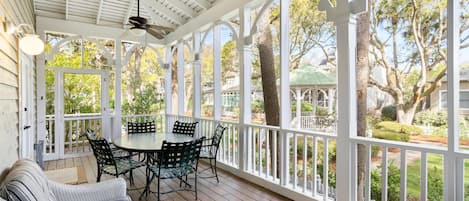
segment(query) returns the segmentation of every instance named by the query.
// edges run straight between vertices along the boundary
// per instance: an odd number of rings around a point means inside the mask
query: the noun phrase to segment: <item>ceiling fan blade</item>
[[[169,32],[175,31],[174,30],[174,28],[168,27],[157,25],[147,24],[148,27],[155,29],[163,30]]]
[[[164,37],[164,35],[159,32],[149,28],[147,28],[147,32],[158,39],[163,39]]]

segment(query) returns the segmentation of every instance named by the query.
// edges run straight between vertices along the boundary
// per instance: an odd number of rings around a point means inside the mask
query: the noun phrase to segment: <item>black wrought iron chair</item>
[[[157,157],[155,160],[155,165],[149,167],[152,174],[151,178],[148,185],[156,178],[158,179],[157,184],[157,200],[160,200],[160,182],[161,179],[173,179],[178,178],[180,182],[185,184],[183,188],[180,189],[163,192],[161,194],[164,194],[179,191],[194,191],[196,200],[197,200],[197,167],[202,143],[205,138],[196,139],[190,142],[178,143],[172,143],[164,141],[160,153],[159,151]],[[187,181],[187,176],[190,174],[195,174],[194,190],[188,189],[188,185],[191,189],[191,185]]]
[[[106,139],[102,138],[97,139],[88,139],[92,148],[95,157],[97,162],[97,182],[100,182],[102,174],[108,174],[116,177],[116,179],[120,175],[124,175],[129,172],[129,176],[130,184],[133,185],[133,177],[132,170],[141,167],[145,165],[145,164],[139,161],[132,160],[130,157],[125,158],[115,157],[113,154],[109,144]]]
[[[211,169],[213,175],[215,176],[200,177],[203,178],[211,178],[216,177],[218,183],[220,181],[219,180],[217,172],[217,161],[216,159],[219,148],[220,143],[224,133],[226,129],[227,128],[220,124],[218,124],[215,130],[214,134],[211,138],[207,138],[205,141],[200,154],[200,158],[203,159],[208,159],[210,164],[210,167],[201,171],[202,172],[207,171],[205,170]],[[212,159],[214,162],[213,166],[212,164]]]
[[[128,122],[127,125],[127,130],[128,134],[148,133],[152,133],[156,132],[156,125],[154,121],[150,121],[146,122]]]
[[[189,136],[193,137],[195,133],[196,127],[198,123],[199,122],[183,122],[176,120],[173,126],[173,128],[172,133],[177,134],[189,135]]]
[[[129,152],[118,148],[112,145],[114,144],[110,143],[109,144],[112,151],[113,156],[117,158],[126,158],[131,157],[131,156]],[[98,135],[97,134],[93,129],[89,128],[87,128],[85,133],[84,134],[84,135],[88,141],[93,140],[99,139]]]

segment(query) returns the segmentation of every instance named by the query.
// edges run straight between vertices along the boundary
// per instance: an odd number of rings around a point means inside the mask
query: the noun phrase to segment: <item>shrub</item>
[[[438,127],[446,125],[447,123],[448,116],[446,111],[437,111],[439,112],[431,111],[422,111],[415,114],[414,121],[415,124],[422,125]]]
[[[377,123],[374,128],[373,131],[373,138],[384,139],[388,140],[399,141],[408,142],[409,140],[409,135],[421,134],[424,131],[420,128],[412,125],[403,125],[397,122],[383,121],[384,122]]]
[[[395,121],[397,119],[397,115],[396,108],[394,105],[390,105],[383,107],[381,111],[383,120],[391,121]]]
[[[328,109],[326,107],[322,107],[318,106],[316,108],[316,115],[319,116],[327,116],[328,114]]]
[[[441,174],[441,170],[439,170],[435,167],[433,167],[433,169],[428,172],[428,197],[427,195],[428,201],[437,201],[444,200],[443,197],[443,179]]]
[[[400,197],[400,172],[397,166],[390,164],[388,167],[388,201],[398,201],[400,200],[399,195]],[[372,171],[371,176],[371,199],[376,200],[381,200],[381,192],[382,188],[381,177],[380,171],[376,169]]]
[[[311,112],[313,111],[313,107],[311,103],[305,102],[301,102],[301,111],[304,112]],[[291,108],[292,112],[295,112],[296,110],[296,102],[293,102]]]

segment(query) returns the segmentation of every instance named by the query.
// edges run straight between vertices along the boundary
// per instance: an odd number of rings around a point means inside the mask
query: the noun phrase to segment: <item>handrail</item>
[[[427,152],[438,154],[445,154],[447,153],[447,149],[443,147],[439,147],[432,145],[427,145],[410,143],[406,142],[392,141],[380,139],[366,137],[362,137],[356,136],[358,137],[352,137],[350,138],[352,142],[359,144],[371,145],[384,146],[390,148],[397,148],[422,152]]]

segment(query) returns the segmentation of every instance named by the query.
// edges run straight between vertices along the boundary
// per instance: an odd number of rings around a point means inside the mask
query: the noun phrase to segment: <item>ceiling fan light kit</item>
[[[129,31],[133,34],[131,35],[137,36],[141,36],[145,35],[146,31],[144,28],[137,27],[133,27],[129,29],[131,30]]]

